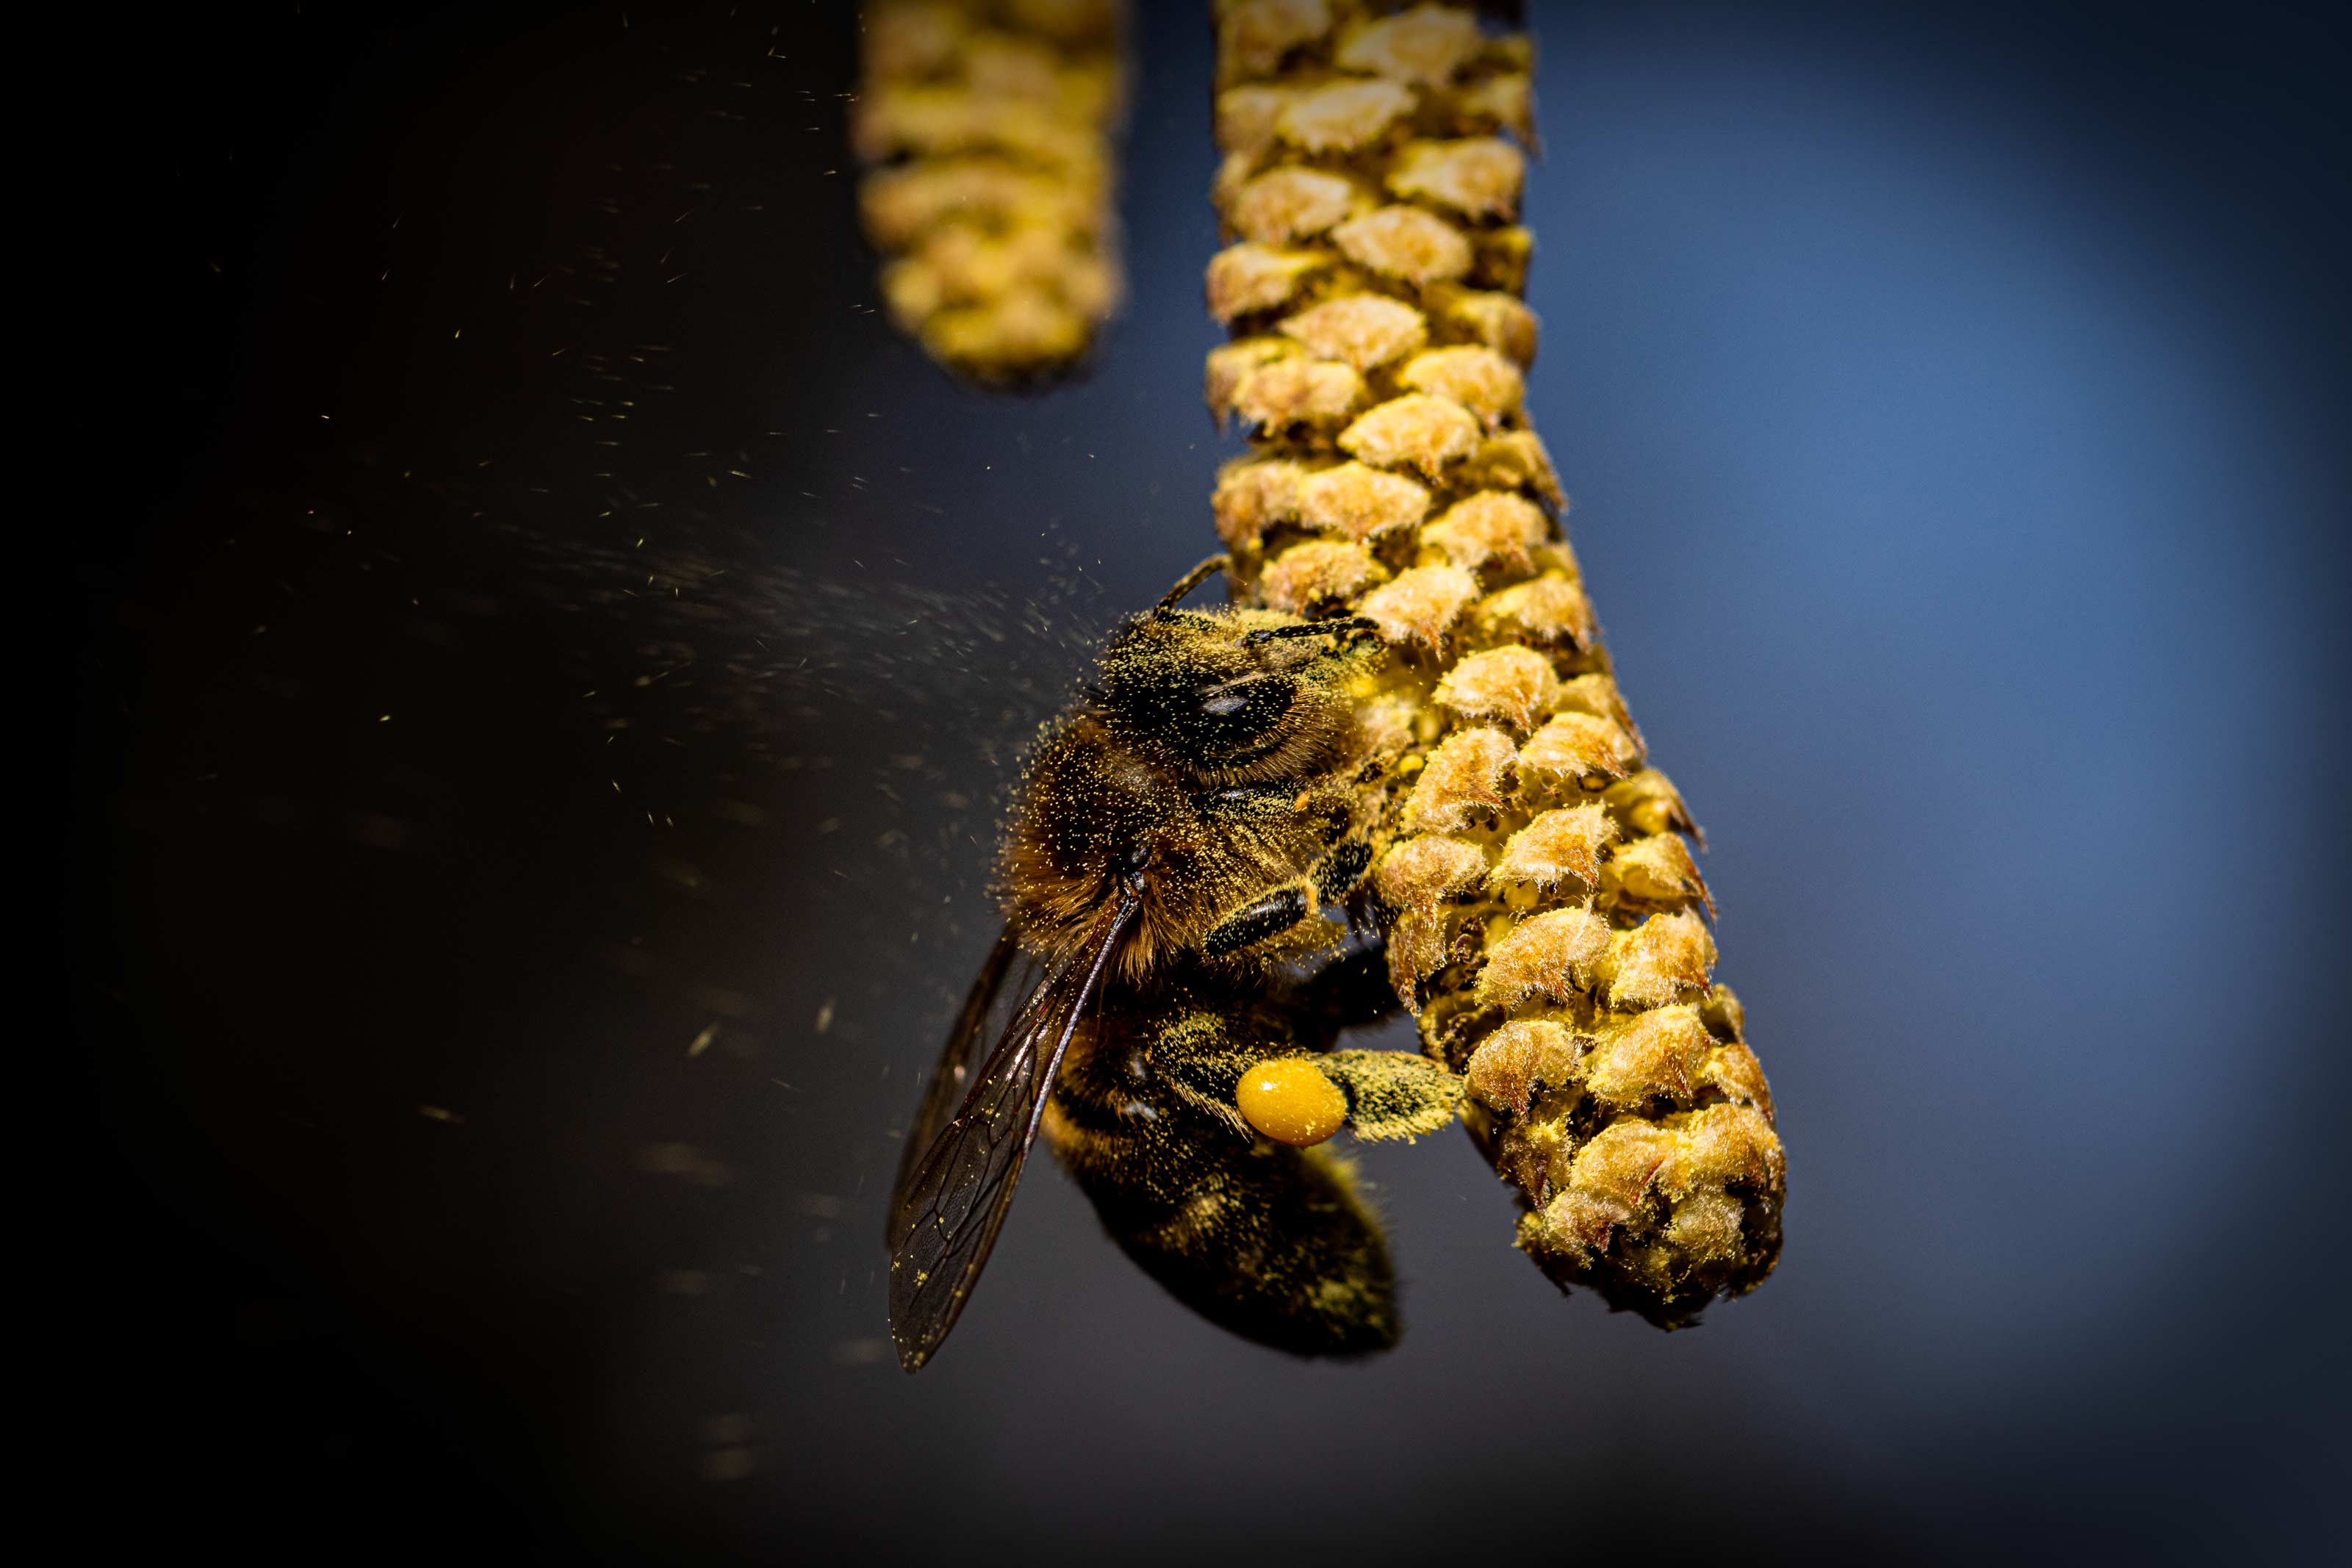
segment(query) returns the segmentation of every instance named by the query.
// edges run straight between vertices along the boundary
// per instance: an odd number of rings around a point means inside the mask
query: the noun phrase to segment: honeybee
[[[1412,1137],[1451,1121],[1461,1102],[1458,1079],[1412,1053],[1329,1050],[1339,1030],[1393,1008],[1361,903],[1372,848],[1358,818],[1354,698],[1382,654],[1368,621],[1307,621],[1264,610],[1181,610],[1181,601],[1227,562],[1207,560],[1108,641],[1083,699],[1050,728],[1025,776],[1001,858],[1008,921],[956,1020],[908,1135],[889,1216],[891,1333],[906,1370],[920,1369],[955,1324],[1003,1225],[1030,1148],[1042,1128],[1124,1248],[1182,1300],[1246,1336],[1310,1354],[1381,1349],[1396,1336],[1392,1277],[1380,1233],[1339,1162],[1312,1146],[1347,1124],[1361,1137]]]

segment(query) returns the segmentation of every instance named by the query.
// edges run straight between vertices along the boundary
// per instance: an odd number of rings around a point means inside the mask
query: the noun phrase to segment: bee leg
[[[1328,905],[1343,901],[1362,884],[1373,859],[1370,843],[1360,837],[1343,839],[1332,847],[1311,868],[1310,875],[1321,901]]]
[[[1374,1141],[1413,1138],[1443,1129],[1455,1119],[1463,1104],[1465,1080],[1414,1051],[1333,1051],[1315,1058],[1317,1066],[1339,1087],[1349,1104],[1347,1125],[1359,1138]]]
[[[1374,1354],[1396,1342],[1395,1277],[1378,1220],[1358,1194],[1348,1163],[1321,1148],[1301,1149],[1260,1136],[1241,1115],[1235,1100],[1244,1075],[1270,1058],[1300,1055],[1283,1016],[1249,988],[1199,991],[1188,1004],[1146,999],[1140,1012],[1111,1019],[1122,1048],[1080,1067],[1055,1092],[1065,1116],[1046,1123],[1056,1149],[1122,1249],[1180,1300],[1212,1321],[1256,1342],[1307,1356]],[[1139,1103],[1155,1108],[1150,1117],[1133,1114]]]
[[[1278,887],[1222,920],[1203,938],[1203,951],[1212,957],[1234,952],[1292,928],[1316,912],[1318,904],[1311,885],[1303,879]]]
[[[1345,838],[1334,845],[1313,864],[1306,877],[1276,888],[1220,921],[1205,936],[1202,948],[1209,956],[1220,956],[1241,950],[1293,927],[1327,907],[1341,904],[1362,884],[1371,863],[1370,845],[1361,838]]]
[[[1264,1131],[1284,1142],[1299,1142],[1256,1121],[1239,1106],[1244,1079],[1270,1064],[1310,1067],[1329,1081],[1345,1102],[1344,1120],[1316,1131],[1318,1139],[1342,1126],[1369,1141],[1410,1139],[1442,1129],[1456,1118],[1463,1100],[1464,1080],[1413,1051],[1325,1050],[1292,1033],[1297,1016],[1258,1015],[1257,1022],[1245,1025],[1204,1010],[1188,1015],[1158,1033],[1148,1047],[1153,1074],[1184,1101],[1250,1139]]]
[[[1151,1072],[1188,1106],[1220,1121],[1248,1141],[1256,1137],[1236,1108],[1236,1090],[1247,1071],[1272,1057],[1294,1054],[1283,1040],[1259,1038],[1255,1030],[1237,1031],[1232,1019],[1204,1011],[1188,1015],[1156,1035],[1147,1048]]]

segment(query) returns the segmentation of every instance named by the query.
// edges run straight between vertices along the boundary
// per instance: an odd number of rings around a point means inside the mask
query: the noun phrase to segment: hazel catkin
[[[1083,356],[1121,293],[1111,201],[1116,170],[1112,139],[1126,87],[1119,50],[1123,0],[867,0],[862,14],[863,81],[851,120],[852,149],[866,169],[858,198],[866,233],[885,259],[879,282],[890,318],[940,363],[976,380],[995,383],[1027,381],[1067,369]]]
[[[1785,1172],[1771,1100],[1733,994],[1714,982],[1713,898],[1682,836],[1697,829],[1624,709],[1576,559],[1559,534],[1566,498],[1525,405],[1538,327],[1521,299],[1535,242],[1518,219],[1533,131],[1529,41],[1484,26],[1471,6],[1342,0],[1218,0],[1217,205],[1229,243],[1209,265],[1209,304],[1234,341],[1209,355],[1212,411],[1248,427],[1253,452],[1220,476],[1215,512],[1240,596],[1300,614],[1363,616],[1391,649],[1381,687],[1363,700],[1376,892],[1398,996],[1417,1016],[1425,1054],[1465,1077],[1473,1135],[1527,1205],[1517,1243],[1552,1277],[1671,1326],[1763,1280],[1778,1258]]]

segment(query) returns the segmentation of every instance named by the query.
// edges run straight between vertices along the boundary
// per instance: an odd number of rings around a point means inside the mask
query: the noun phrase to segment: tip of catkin
[[[1560,1287],[1591,1287],[1614,1306],[1671,1327],[1692,1323],[1708,1301],[1750,1289],[1769,1273],[1779,1255],[1786,1168],[1769,1089],[1753,1052],[1736,1035],[1737,1003],[1720,989],[1707,997],[1632,1015],[1580,1019],[1571,1010],[1505,1023],[1488,1032],[1467,1057],[1465,1080],[1496,1168],[1535,1199],[1519,1225],[1517,1243]]]

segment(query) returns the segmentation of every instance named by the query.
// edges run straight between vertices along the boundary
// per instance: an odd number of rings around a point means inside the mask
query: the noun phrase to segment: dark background
[[[24,57],[74,89],[26,234],[53,279],[25,308],[76,345],[39,386],[70,496],[19,521],[58,548],[79,701],[64,845],[77,1074],[32,1205],[58,1233],[36,1289],[61,1321],[33,1357],[71,1391],[47,1441],[94,1542],[233,1544],[252,1559],[507,1554],[625,1560],[1265,1559],[1505,1552],[2312,1562],[2343,1547],[2341,1137],[2347,198],[2341,8],[1539,6],[1545,158],[1529,192],[1546,345],[1530,390],[1635,712],[1711,834],[1725,962],[1779,1097],[1792,1172],[1785,1260],[1765,1289],[1675,1337],[1556,1293],[1509,1247],[1510,1202],[1458,1136],[1368,1155],[1408,1286],[1405,1344],[1370,1366],[1291,1363],[1191,1319],[1122,1260],[1057,1173],[1034,1172],[975,1307],[937,1365],[908,1381],[883,1342],[879,1205],[917,1073],[988,938],[985,847],[1011,756],[1100,628],[1204,553],[1218,437],[1197,405],[1208,252],[1207,29],[1189,5],[1148,14],[1123,205],[1133,299],[1083,387],[1026,401],[954,389],[877,317],[841,141],[853,33],[839,7],[284,6],[128,22]]]

